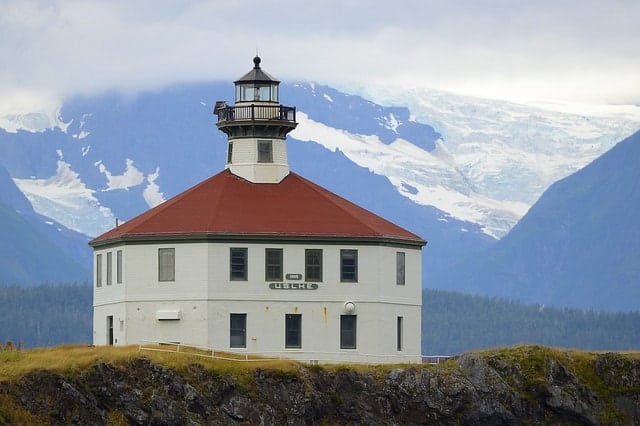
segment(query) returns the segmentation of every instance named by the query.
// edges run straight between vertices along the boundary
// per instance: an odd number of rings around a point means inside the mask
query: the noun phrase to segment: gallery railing
[[[283,121],[295,123],[296,119],[296,108],[280,105],[253,105],[231,106],[220,106],[215,108],[214,112],[218,117],[218,122],[226,122],[256,120],[275,121]]]

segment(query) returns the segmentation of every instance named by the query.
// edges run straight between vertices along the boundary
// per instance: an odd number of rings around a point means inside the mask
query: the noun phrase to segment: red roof
[[[112,242],[151,239],[205,237],[205,238],[246,236],[253,237],[303,238],[310,237],[321,239],[347,238],[352,239],[396,240],[415,245],[424,245],[425,241],[416,235],[291,172],[280,184],[262,184],[252,183],[225,170],[125,223],[99,236],[89,243],[94,247]]]

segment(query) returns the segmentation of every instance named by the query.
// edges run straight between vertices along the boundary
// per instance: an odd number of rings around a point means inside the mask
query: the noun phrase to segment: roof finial
[[[254,69],[260,69],[260,65],[261,59],[258,55],[257,49],[256,51],[256,55],[253,59],[254,65]]]

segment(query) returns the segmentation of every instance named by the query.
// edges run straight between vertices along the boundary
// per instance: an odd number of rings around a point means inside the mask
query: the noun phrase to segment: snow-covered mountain
[[[441,265],[488,246],[507,233],[550,184],[580,168],[640,127],[640,107],[608,108],[581,114],[550,108],[463,97],[434,91],[409,91],[389,93],[381,90],[366,89],[375,102],[319,84],[282,84],[281,99],[284,104],[297,106],[299,126],[292,132],[289,144],[291,169],[414,231],[430,241],[425,252],[426,268],[433,264]],[[37,212],[73,230],[93,237],[113,227],[117,218],[124,221],[196,184],[224,167],[226,144],[224,135],[216,129],[211,107],[218,100],[233,101],[233,84],[227,82],[178,85],[158,91],[127,95],[108,93],[99,96],[74,98],[35,113],[0,117],[0,160]]]
[[[432,205],[454,217],[479,224],[486,233],[497,238],[503,237],[551,184],[580,169],[640,128],[640,106],[585,105],[551,102],[526,105],[503,101],[467,97],[434,90],[391,90],[377,87],[359,89],[370,98],[383,105],[403,105],[411,111],[410,120],[429,124],[441,135],[432,151],[416,151],[399,140],[392,151],[379,149],[371,139],[352,137],[351,142],[313,122],[308,126],[299,126],[294,136],[313,139],[315,133],[323,136],[321,142],[331,150],[340,138],[343,149],[353,161],[389,178],[399,191],[419,204]],[[382,125],[395,126],[395,117],[391,114]]]
[[[637,212],[640,208],[640,189],[638,165],[640,161],[640,130],[577,172],[553,184],[534,205],[510,233],[493,246],[474,256],[460,259],[455,264],[440,270],[432,270],[432,285],[445,289],[565,307],[614,311],[640,311],[640,223]]]

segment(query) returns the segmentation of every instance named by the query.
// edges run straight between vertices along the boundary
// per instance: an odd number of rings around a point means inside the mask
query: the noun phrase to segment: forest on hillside
[[[452,292],[425,289],[423,293],[422,326],[422,354],[452,355],[475,349],[508,346],[527,343],[558,347],[591,350],[640,350],[640,312],[626,313],[599,312],[587,310],[550,307],[482,296],[473,296]]]
[[[538,305],[525,305],[517,302],[481,296],[472,296],[451,292],[425,289],[423,293],[422,338],[422,353],[426,355],[452,355],[475,349],[516,345],[522,343],[532,343],[558,347],[592,350],[640,350],[640,313],[612,313],[542,307]],[[46,285],[26,287],[0,285],[0,342],[10,341],[28,348],[58,345],[68,343],[92,344],[92,289],[90,285],[68,285]]]
[[[0,342],[12,342],[16,345],[22,344],[26,348],[51,346],[67,343],[85,343],[90,344],[92,340],[92,287],[88,284],[69,284],[67,285],[43,285],[31,287],[23,287],[14,285],[6,286],[0,285]]]

